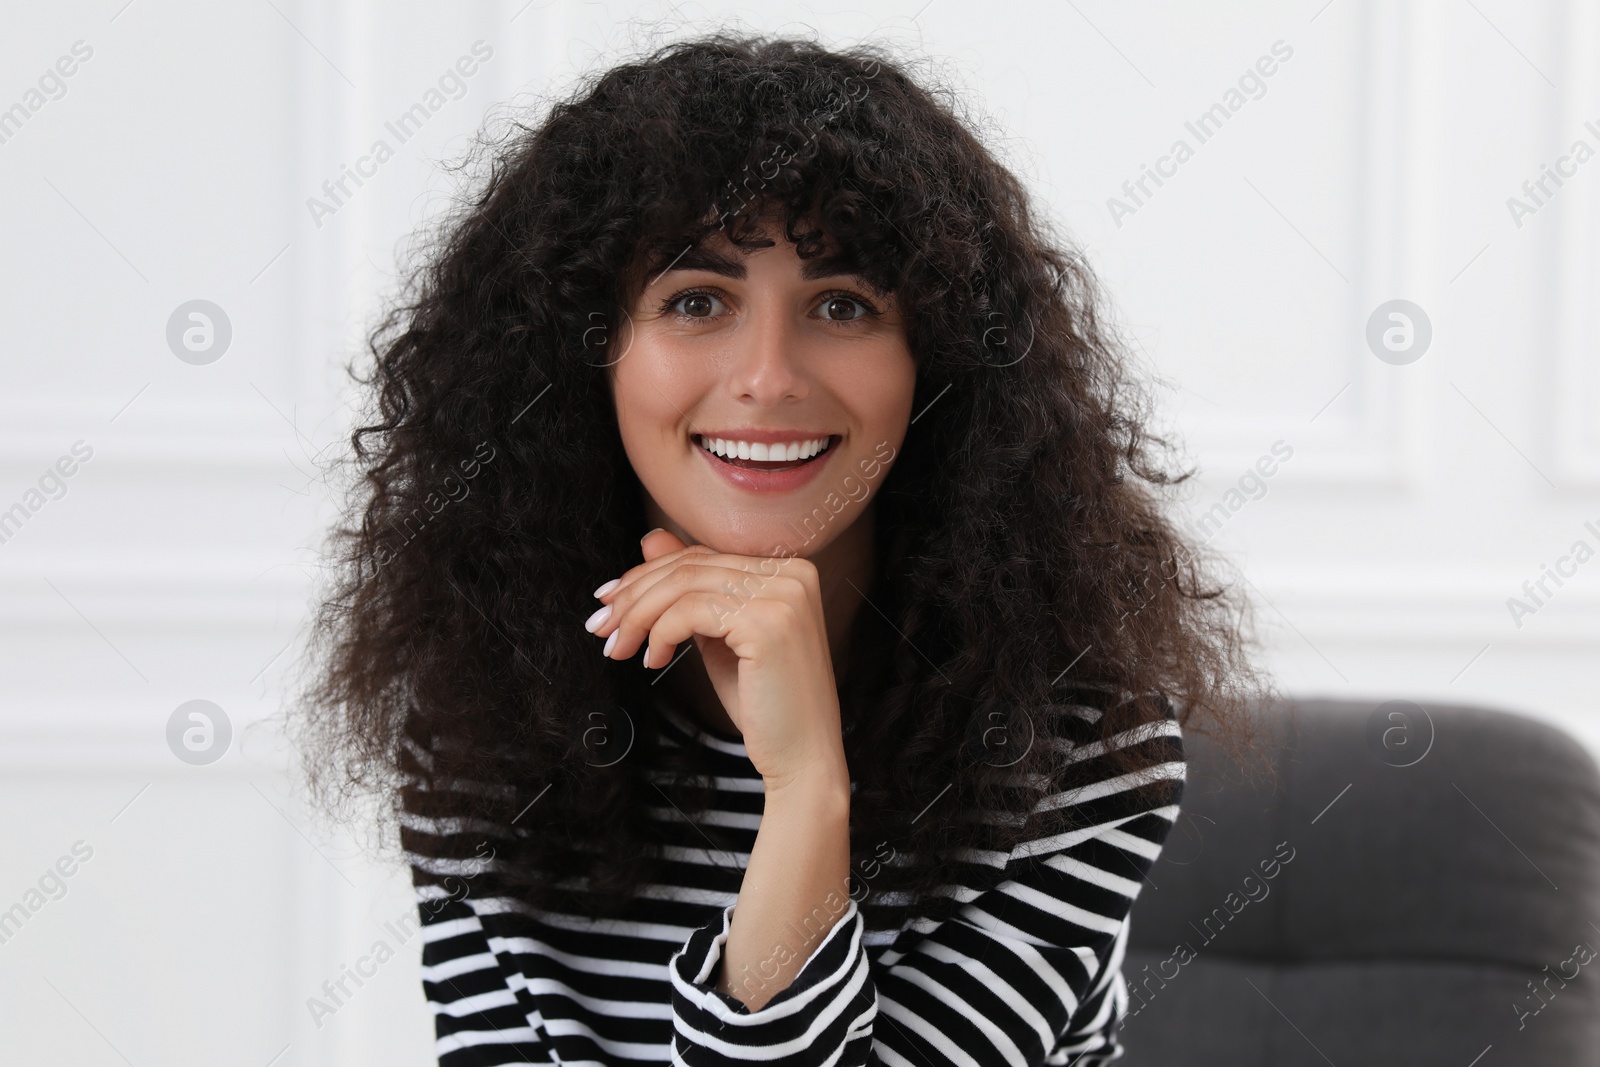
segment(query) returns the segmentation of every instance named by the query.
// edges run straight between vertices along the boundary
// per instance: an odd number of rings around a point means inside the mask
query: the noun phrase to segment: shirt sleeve
[[[508,968],[504,952],[496,950],[470,897],[464,892],[465,884],[446,875],[441,885],[421,882],[416,886],[422,937],[422,981],[424,996],[435,1016],[436,1052],[440,1067],[470,1067],[513,1062],[554,1063],[542,1029],[542,1020],[524,984]]]
[[[554,1059],[541,1016],[524,981],[511,964],[503,938],[490,934],[506,902],[478,879],[492,869],[493,852],[484,855],[484,846],[499,846],[504,829],[479,820],[433,814],[441,805],[433,794],[492,788],[481,783],[437,782],[429,787],[420,775],[433,767],[433,755],[414,737],[403,740],[405,768],[411,779],[401,820],[401,839],[410,868],[420,925],[422,988],[434,1017],[435,1049],[440,1067],[480,1067],[508,1063],[553,1063]]]
[[[1137,775],[1086,776],[1089,783],[1045,799],[1046,806],[1071,809],[1080,829],[1023,844],[1001,857],[984,890],[954,887],[959,906],[948,919],[913,918],[877,961],[870,964],[863,940],[864,922],[854,899],[786,988],[754,1011],[714,986],[734,904],[691,936],[669,966],[675,1027],[673,1064],[718,1067],[755,1062],[796,1067],[1036,1067],[1047,1064],[1080,1067],[1108,1063],[1124,1054],[1114,1032],[1128,1000],[1120,969],[1133,903],[1177,816],[1186,774],[1179,725],[1169,709],[1167,718],[1074,749],[1072,758],[1095,761],[1110,748],[1149,746],[1152,763]]]

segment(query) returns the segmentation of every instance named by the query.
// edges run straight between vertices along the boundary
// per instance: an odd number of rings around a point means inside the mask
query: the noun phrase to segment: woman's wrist
[[[848,816],[850,796],[850,782],[848,769],[842,750],[835,754],[805,763],[798,769],[780,777],[772,776],[763,779],[768,812],[776,805],[825,812],[831,808]]]
[[[731,920],[718,987],[756,1011],[789,984],[848,907],[850,791],[844,761],[841,755],[809,762],[779,782],[769,783],[759,830]]]

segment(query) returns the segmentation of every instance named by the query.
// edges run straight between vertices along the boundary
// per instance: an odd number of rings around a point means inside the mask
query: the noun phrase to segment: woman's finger
[[[708,565],[687,558],[640,577],[610,605],[611,612],[593,633],[607,638],[603,655],[620,660],[629,659],[641,646],[655,621],[677,600],[692,590],[733,599],[734,582],[747,576],[744,572],[725,567]]]
[[[628,569],[617,580],[617,584],[597,599],[604,603],[614,603],[626,589],[651,575],[656,575],[686,559],[749,570],[758,568],[762,562],[760,558],[719,552],[705,545],[691,545],[664,554]]]
[[[642,662],[646,668],[662,669],[674,660],[677,645],[698,635],[726,639],[735,633],[736,618],[739,613],[726,611],[726,598],[718,593],[695,590],[678,597],[654,621],[646,630],[646,654]],[[751,609],[753,622],[762,609],[758,606]]]
[[[637,568],[625,575],[621,583],[599,599],[613,609],[605,618],[605,622],[613,622],[628,610],[629,606],[649,588],[680,565],[716,566],[739,572],[729,589],[747,597],[759,595],[769,581],[785,574],[815,583],[815,566],[801,557],[781,558],[777,557],[759,558],[734,554],[703,551],[670,554],[646,569]],[[593,632],[604,635],[603,624]]]
[[[796,577],[780,575],[764,579],[758,587],[750,585],[751,571],[706,563],[694,558],[685,558],[675,565],[640,580],[611,605],[612,613],[592,631],[598,636],[607,636],[606,656],[624,660],[635,654],[658,619],[674,602],[693,592],[715,597],[723,616],[733,615],[757,597],[784,597],[797,602],[807,594],[804,585]],[[749,557],[730,557],[748,562]]]

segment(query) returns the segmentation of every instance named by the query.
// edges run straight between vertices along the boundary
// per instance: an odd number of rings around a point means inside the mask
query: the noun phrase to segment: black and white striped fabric
[[[1121,969],[1133,903],[1177,816],[1186,774],[1180,726],[1173,715],[1111,739],[1110,747],[1146,746],[1153,776],[1166,785],[1157,801],[1135,801],[1129,776],[1093,772],[1104,760],[1093,707],[1072,707],[1073,756],[1086,762],[1085,783],[1048,801],[1075,808],[1084,829],[971,860],[990,872],[967,880],[955,865],[949,890],[962,905],[942,923],[911,912],[898,929],[870,930],[853,900],[787,987],[755,1011],[714,987],[721,951],[763,810],[763,784],[737,738],[713,731],[663,703],[659,720],[663,745],[703,745],[718,789],[711,810],[690,821],[666,799],[650,813],[661,821],[668,877],[643,887],[622,919],[598,920],[528,908],[515,899],[452,893],[449,876],[467,874],[473,862],[433,859],[408,846],[423,925],[423,987],[435,1016],[440,1067],[531,1063],[728,1065],[758,1063],[802,1067],[1025,1067],[1044,1064],[1091,1067],[1123,1056],[1116,1034],[1129,1000]],[[408,815],[408,842],[462,832],[481,842],[485,830]],[[739,842],[738,851],[711,848],[697,825],[714,825]]]

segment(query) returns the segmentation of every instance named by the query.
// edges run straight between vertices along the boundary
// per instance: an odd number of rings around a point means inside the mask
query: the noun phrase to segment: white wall
[[[4,358],[0,410],[0,505],[41,503],[0,547],[0,797],[7,833],[0,855],[0,906],[40,904],[0,948],[0,1062],[422,1065],[433,1061],[413,939],[333,1016],[314,1021],[306,1002],[411,909],[406,874],[310,819],[290,784],[286,749],[268,724],[290,682],[329,504],[317,467],[349,431],[342,371],[409,232],[451,193],[436,162],[459,154],[491,105],[553,87],[649,37],[616,24],[641,13],[673,37],[686,25],[665,6],[512,0],[459,6],[277,0],[223,5],[112,1],[11,10],[0,43],[0,109],[19,102],[77,41],[93,53],[0,146]],[[1518,627],[1505,602],[1580,539],[1600,549],[1600,379],[1595,338],[1600,161],[1589,161],[1519,226],[1506,202],[1581,139],[1600,149],[1600,4],[1306,2],[1302,3],[1002,5],[912,0],[859,6],[682,4],[689,30],[726,11],[770,31],[818,24],[839,44],[875,34],[936,56],[998,124],[996,143],[1102,272],[1130,340],[1168,384],[1163,410],[1205,476],[1186,506],[1198,517],[1280,440],[1293,454],[1215,534],[1256,591],[1268,664],[1294,693],[1498,704],[1554,720],[1600,751],[1593,683],[1600,618],[1600,561],[1588,562]],[[355,160],[476,41],[494,54],[350,201],[315,221],[306,201]],[[1432,347],[1409,365],[1381,362],[1363,339],[1369,314],[1395,297],[1421,305],[1432,324]],[[190,699],[215,701],[234,728],[222,759],[192,767],[167,749],[168,718]],[[221,306],[233,328],[229,349],[205,366],[178,360],[165,339],[173,310],[195,298]],[[1205,144],[1186,128],[1280,40],[1293,52]],[[1106,203],[1182,137],[1195,153],[1120,220]],[[53,500],[26,494],[77,441],[92,451]],[[65,896],[28,896],[62,856]]]

